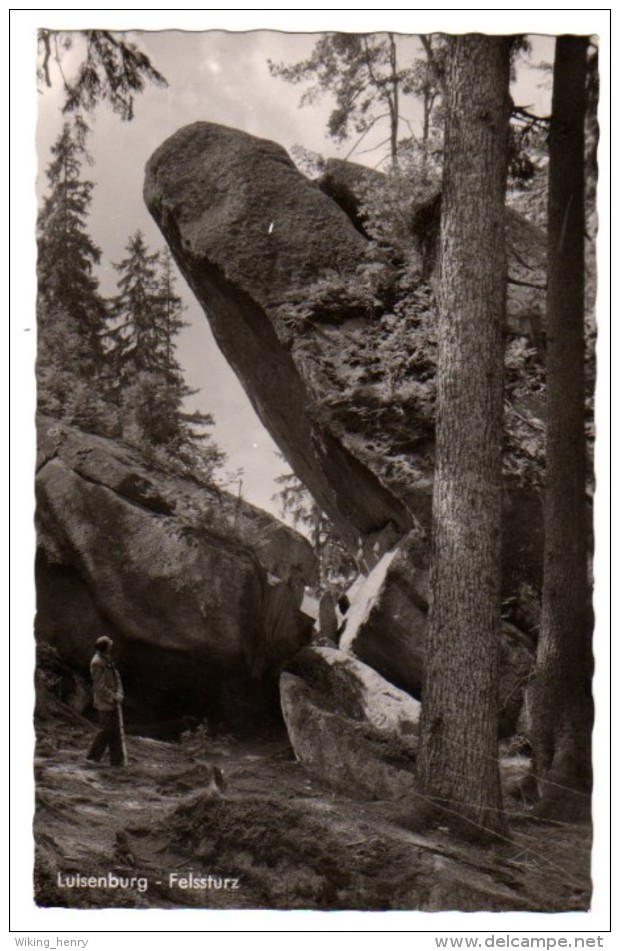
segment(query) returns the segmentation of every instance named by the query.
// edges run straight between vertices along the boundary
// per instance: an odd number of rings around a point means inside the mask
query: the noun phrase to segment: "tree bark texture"
[[[584,205],[584,134],[588,37],[562,36],[556,40],[549,152],[549,190],[547,336],[546,356],[547,412],[544,579],[542,613],[532,705],[535,772],[539,779],[539,814],[568,819],[588,816],[591,781],[592,675],[592,611],[588,569],[588,517],[586,497],[584,267],[585,210]]]
[[[497,680],[501,601],[501,549],[503,338],[506,286],[504,231],[509,107],[509,39],[500,37],[467,35],[452,38],[449,63],[441,234],[441,263],[439,289],[436,460],[433,503],[432,602],[429,618],[418,774],[420,791],[454,812],[482,838],[504,829],[497,746],[498,726]]]

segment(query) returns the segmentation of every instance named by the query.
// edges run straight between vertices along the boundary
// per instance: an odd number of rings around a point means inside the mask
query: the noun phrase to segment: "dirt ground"
[[[128,738],[129,765],[123,769],[85,764],[84,755],[93,732],[87,722],[55,715],[39,723],[35,763],[36,801],[34,828],[36,846],[35,899],[39,906],[92,908],[119,907],[144,908],[418,910],[560,911],[588,909],[590,898],[590,827],[537,821],[522,798],[506,795],[511,830],[506,840],[486,849],[458,842],[441,824],[421,830],[415,797],[397,802],[353,800],[310,777],[295,759],[284,732],[249,743],[230,737],[211,737],[202,729],[174,744],[134,737]],[[529,765],[523,756],[502,761],[507,790],[515,787]],[[214,780],[214,767],[218,767],[225,782],[220,789]]]

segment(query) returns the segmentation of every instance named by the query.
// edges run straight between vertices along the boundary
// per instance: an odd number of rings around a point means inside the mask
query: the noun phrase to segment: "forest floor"
[[[535,820],[526,803],[508,795],[506,802],[510,828],[506,839],[489,849],[458,841],[445,826],[420,829],[414,801],[358,801],[336,792],[308,775],[294,757],[285,732],[252,742],[206,735],[203,729],[175,744],[129,736],[127,768],[88,765],[83,758],[92,737],[92,727],[77,717],[52,716],[37,724],[35,839],[36,843],[35,900],[39,906],[89,908],[117,907],[242,909],[539,911],[556,912],[588,909],[590,898],[590,827]],[[512,789],[529,766],[523,756],[502,759],[503,779]],[[70,886],[76,875],[106,879],[106,884]],[[214,767],[221,769],[225,785],[220,792],[214,782]],[[115,878],[129,887],[114,887]]]

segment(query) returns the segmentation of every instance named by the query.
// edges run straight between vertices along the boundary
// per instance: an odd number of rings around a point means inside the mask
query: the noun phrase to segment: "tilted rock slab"
[[[363,339],[371,318],[352,305],[310,320],[290,323],[280,310],[294,291],[295,300],[303,300],[304,292],[322,278],[334,276],[356,282],[359,267],[367,261],[368,244],[341,208],[301,174],[281,146],[232,129],[208,123],[198,123],[178,131],[155,152],[146,167],[145,202],[162,232],[180,268],[206,312],[218,345],[238,376],[258,414],[302,482],[339,529],[353,551],[361,540],[392,523],[402,535],[414,523],[409,510],[378,476],[364,456],[364,440],[348,440],[329,402],[341,396],[342,381],[337,380],[343,348]]]
[[[219,490],[155,470],[134,450],[112,440],[88,435],[48,419],[40,425],[40,458],[36,481],[38,546],[37,567],[37,635],[55,646],[65,661],[87,674],[95,638],[105,632],[113,637],[127,686],[127,702],[146,718],[151,712],[163,718],[194,711],[224,713],[229,705],[236,714],[266,699],[260,696],[262,680],[309,640],[309,629],[298,609],[304,584],[312,584],[316,578],[316,561],[307,541],[266,513]],[[277,701],[277,682],[273,679],[273,701]]]
[[[351,605],[345,617],[344,629],[339,641],[340,649],[356,656],[398,687],[415,696],[420,697],[423,680],[428,603],[425,597],[428,572],[421,569],[416,569],[415,558],[411,553],[407,544],[385,553],[368,576],[355,586],[349,594]]]
[[[400,546],[385,554],[366,578],[355,584],[348,594],[351,602],[339,642],[341,651],[353,654],[398,687],[419,698],[423,689],[429,590],[429,574],[420,555],[419,541],[408,537]],[[535,660],[534,644],[528,636],[513,625],[504,621],[501,625],[498,649],[499,677],[498,681],[499,735],[505,737],[515,734]]]
[[[315,183],[302,176],[281,146],[220,125],[200,121],[175,133],[153,155],[147,164],[144,199],[183,273],[205,311],[218,344],[245,389],[257,413],[301,481],[333,521],[351,552],[360,554],[366,571],[418,522],[427,530],[430,524],[434,445],[432,422],[418,411],[418,381],[411,376],[393,381],[381,352],[381,303],[374,307],[360,290],[368,280],[369,265],[380,283],[392,275],[391,264],[374,259],[353,208],[344,209]],[[506,492],[506,588],[514,593],[515,579],[522,580],[524,563],[537,578],[540,565],[532,565],[532,551],[540,549],[540,505],[523,519],[521,501]],[[332,168],[329,190],[343,202],[336,179],[343,174],[340,166]],[[355,199],[355,181],[343,181]],[[399,336],[397,321],[389,333]],[[429,228],[437,215],[433,205]]]
[[[394,687],[373,670],[353,657],[332,647],[306,647],[290,661],[280,679],[281,705],[290,740],[296,755],[308,772],[355,798],[394,799],[408,796],[413,788],[420,704],[410,696]]]
[[[302,176],[280,146],[216,124],[198,123],[177,132],[157,150],[147,165],[144,198],[187,280],[204,309],[221,350],[239,378],[259,416],[302,482],[333,521],[366,572],[417,524],[429,529],[434,451],[432,426],[416,413],[416,380],[408,378],[387,387],[379,326],[380,313],[364,307],[354,292],[367,278],[369,247],[355,201],[359,169],[332,163],[320,187]],[[418,694],[421,688],[426,609],[411,586],[417,567],[405,547],[386,576],[381,598],[351,642],[353,651],[398,685]],[[542,525],[540,500],[527,493],[505,492],[504,521],[504,592],[514,594],[522,580],[539,580]],[[510,215],[506,241],[514,280],[539,284],[545,275],[539,234]],[[429,275],[434,267],[439,204],[434,198],[425,215],[411,216],[411,242],[417,242]],[[544,290],[513,285],[522,293],[511,299],[513,324],[527,329],[540,313]],[[377,274],[389,278],[390,265],[373,262]],[[515,655],[503,639],[500,648],[508,664]],[[525,667],[525,648],[518,647],[519,679]],[[370,364],[376,367],[376,383],[367,379]],[[512,707],[521,694],[509,688]],[[516,717],[512,713],[505,730],[511,732]],[[323,295],[316,291],[321,285],[331,289]]]

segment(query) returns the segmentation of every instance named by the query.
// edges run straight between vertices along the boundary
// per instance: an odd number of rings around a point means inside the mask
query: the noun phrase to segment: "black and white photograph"
[[[600,313],[599,173],[601,36],[575,31],[538,32],[520,10],[521,31],[450,30],[450,10],[416,33],[416,11],[408,11],[407,28],[356,31],[355,16],[343,30],[305,30],[251,29],[175,29],[132,29],[86,10],[79,29],[41,11],[32,42],[32,90],[36,92],[36,299],[30,339],[36,354],[36,471],[21,472],[34,497],[34,599],[31,622],[33,701],[32,905],[34,909],[248,911],[541,913],[550,918],[593,908],[592,795],[599,776],[593,754],[593,724],[606,731],[594,693],[596,450]]]

